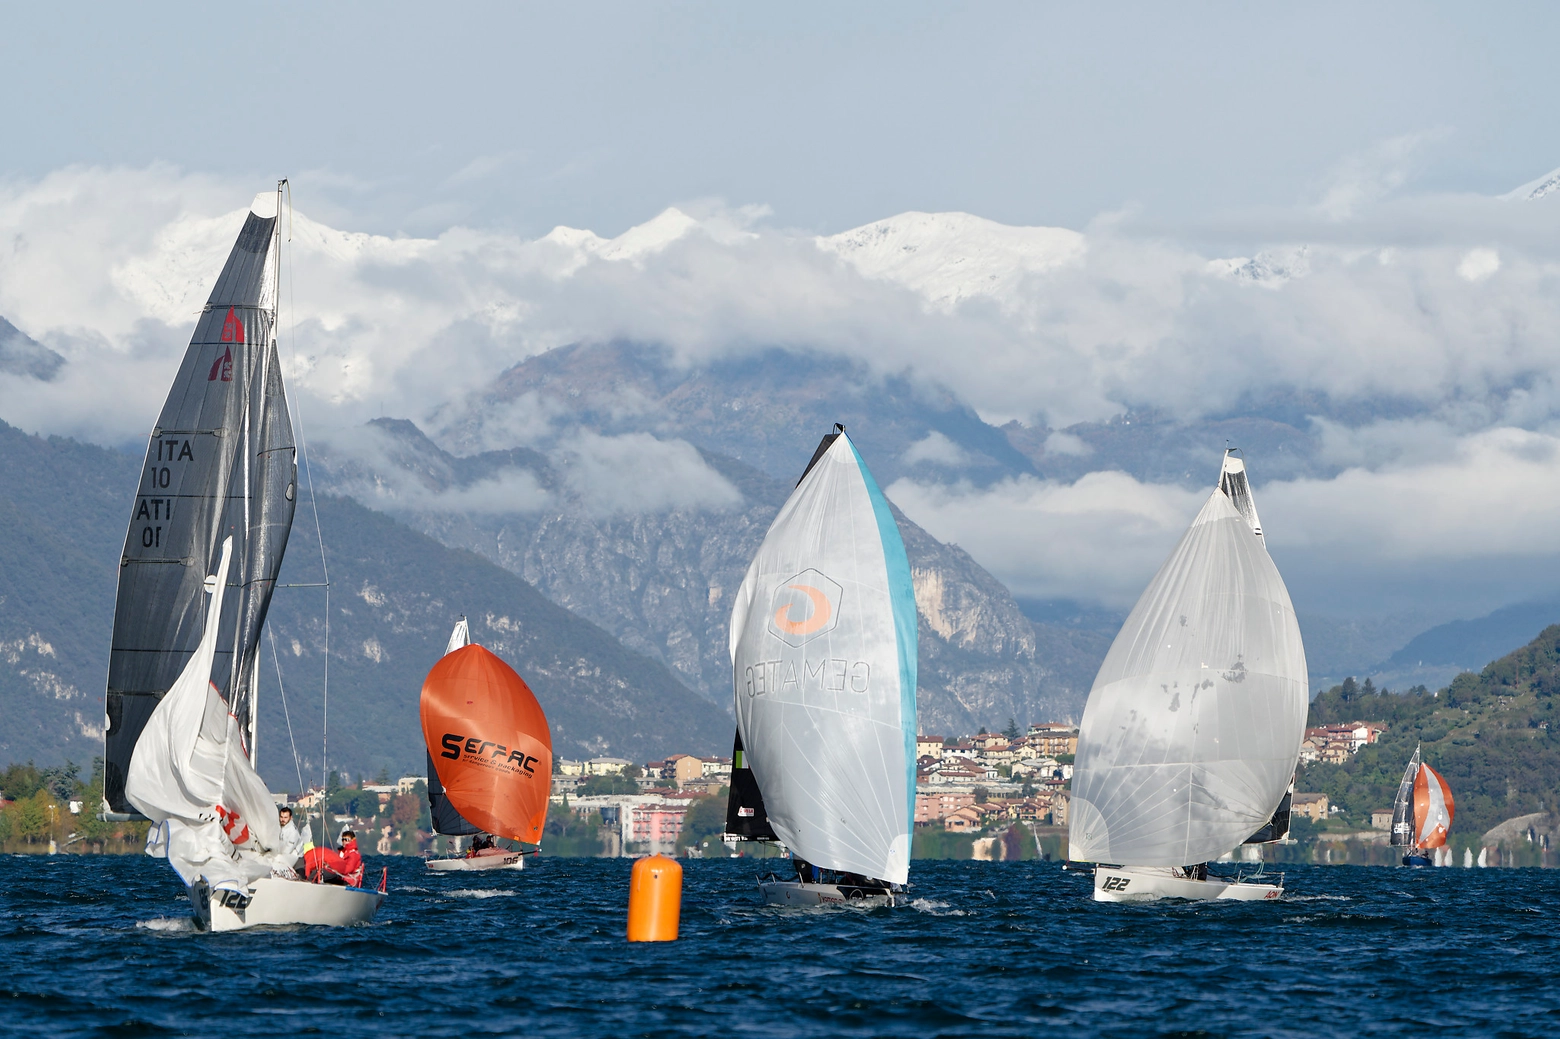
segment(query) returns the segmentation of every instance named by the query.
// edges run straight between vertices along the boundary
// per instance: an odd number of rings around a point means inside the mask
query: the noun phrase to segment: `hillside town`
[[[924,734],[916,738],[917,782],[914,817],[917,856],[1004,858],[1013,847],[1040,849],[1035,854],[1062,855],[1078,729],[1069,723],[1045,722],[1003,731],[951,736]],[[545,853],[620,856],[660,853],[697,857],[763,853],[723,837],[726,795],[733,760],[681,753],[638,763],[624,758],[558,759],[555,763]],[[460,850],[463,841],[432,834],[424,776],[361,778],[354,784],[334,773],[326,784],[280,797],[314,822],[326,814],[333,830],[352,826],[377,854],[428,855]],[[51,816],[48,776],[22,787],[14,782],[10,801],[0,794],[0,839],[24,847],[54,839],[59,847],[85,831],[79,800],[66,795]],[[1301,752],[1301,762],[1340,763],[1379,740],[1386,728],[1380,723],[1354,722],[1308,728]],[[1346,830],[1325,793],[1297,791],[1291,800],[1294,817]],[[1382,807],[1361,823],[1382,834],[1390,827],[1391,807]],[[24,807],[13,804],[18,789],[27,789]],[[127,831],[127,848],[137,840]]]

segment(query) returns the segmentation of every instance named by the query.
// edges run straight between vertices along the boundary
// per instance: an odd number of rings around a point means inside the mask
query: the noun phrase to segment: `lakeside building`
[[[608,855],[615,857],[630,853],[675,854],[677,840],[694,795],[665,793],[661,794],[625,794],[584,796],[570,801],[570,810],[582,817],[597,813],[610,832]]]
[[[1357,721],[1348,723],[1306,728],[1300,756],[1301,762],[1316,762],[1338,764],[1345,763],[1356,754],[1361,747],[1378,742],[1386,728],[1378,724]]]
[[[1291,814],[1301,816],[1318,822],[1325,820],[1329,817],[1329,799],[1325,793],[1297,792],[1292,795],[1291,802]],[[1387,823],[1390,827],[1390,815]]]
[[[1042,756],[1053,758],[1066,755],[1075,755],[1077,750],[1078,730],[1076,726],[1057,723],[1030,724],[1027,735],[1027,743],[1031,750]]]

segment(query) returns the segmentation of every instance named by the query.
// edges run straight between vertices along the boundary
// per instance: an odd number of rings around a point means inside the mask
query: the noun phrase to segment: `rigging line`
[[[304,461],[304,473],[308,482],[311,510],[315,522],[323,579],[324,597],[324,652],[322,690],[322,789],[328,787],[328,692],[330,648],[330,585],[327,560],[312,471],[312,458],[309,454],[299,398],[292,399],[298,435],[299,453]],[[293,248],[286,249],[289,305],[288,339],[290,360],[297,372],[295,283]],[[293,204],[290,181],[284,181],[288,213],[288,246],[292,241]],[[328,806],[321,805],[322,846],[329,845]]]
[[[278,683],[279,692],[283,707],[290,742],[294,758],[299,784],[300,797],[305,791],[301,772],[301,761],[298,753],[290,720],[290,713],[285,696],[285,691],[274,634],[274,629],[268,623],[267,632],[270,640]]]

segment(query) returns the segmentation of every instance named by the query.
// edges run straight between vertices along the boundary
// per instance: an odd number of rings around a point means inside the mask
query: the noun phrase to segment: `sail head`
[[[1249,524],[1257,538],[1264,541],[1261,524],[1256,509],[1246,470],[1244,459],[1237,448],[1228,448],[1225,453],[1221,469],[1219,487]]]

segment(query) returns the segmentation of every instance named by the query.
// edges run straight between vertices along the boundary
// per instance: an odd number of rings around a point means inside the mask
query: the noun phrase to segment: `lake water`
[[[203,934],[192,931],[182,890],[165,863],[140,857],[0,857],[0,1033],[36,1036],[762,1036],[1089,1036],[1546,1035],[1560,1025],[1560,871],[1293,867],[1280,903],[1109,905],[1089,901],[1089,880],[1050,863],[915,862],[913,907],[890,910],[777,910],[759,905],[752,861],[687,861],[680,942],[630,946],[623,940],[630,861],[544,858],[522,874],[429,875],[415,859],[371,859],[371,874],[388,864],[392,895],[373,927]]]

